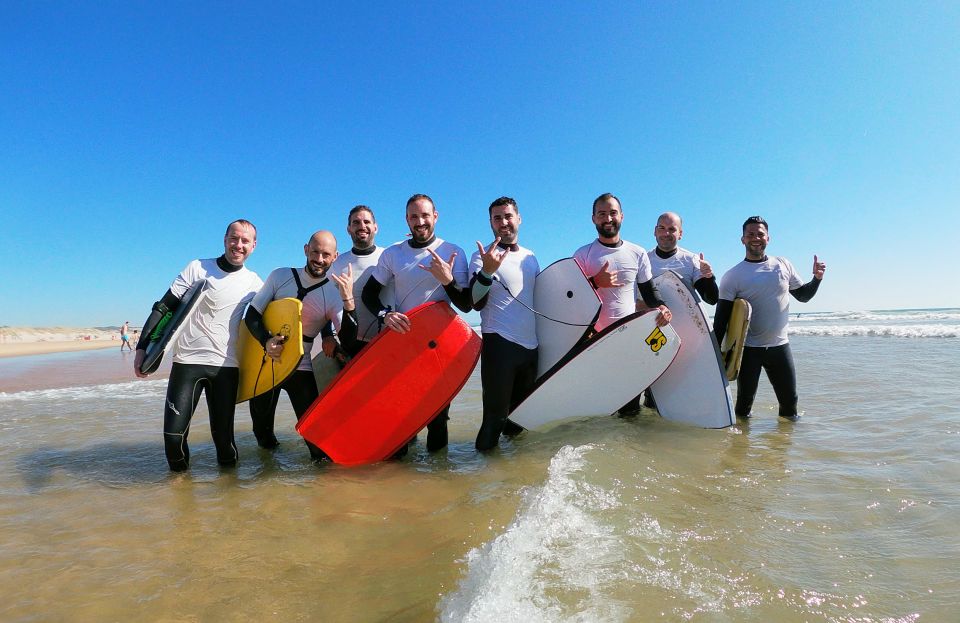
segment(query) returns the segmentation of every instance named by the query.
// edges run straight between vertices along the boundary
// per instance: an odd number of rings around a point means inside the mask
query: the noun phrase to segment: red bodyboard
[[[390,458],[448,404],[465,384],[479,359],[482,342],[477,333],[444,302],[430,302],[415,308],[406,314],[410,318],[411,330],[404,334],[389,330],[382,331],[346,366],[320,395],[295,428],[304,438],[320,448],[336,463],[348,465],[370,464]]]

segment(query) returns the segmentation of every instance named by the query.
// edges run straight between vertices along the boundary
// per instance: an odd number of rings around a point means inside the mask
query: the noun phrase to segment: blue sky
[[[808,276],[816,252],[829,266],[818,297],[793,311],[843,310],[960,305],[953,259],[960,213],[960,3],[897,3],[559,3],[547,10],[510,3],[457,4],[172,2],[0,3],[0,266],[0,325],[73,326],[139,324],[188,260],[221,254],[225,223],[242,216],[258,224],[259,245],[247,264],[265,277],[272,268],[303,263],[302,245],[315,229],[333,229],[346,247],[345,220],[349,207],[362,202],[377,210],[382,245],[404,237],[403,202],[416,191],[432,195],[439,210],[438,234],[472,252],[475,240],[491,240],[485,207],[500,194],[517,198],[524,220],[520,239],[547,265],[595,237],[589,205],[600,192],[613,192],[624,201],[624,237],[649,248],[656,215],[670,209],[685,217],[684,247],[704,253],[720,273],[743,258],[739,223],[757,213],[772,223],[770,253],[787,256]]]

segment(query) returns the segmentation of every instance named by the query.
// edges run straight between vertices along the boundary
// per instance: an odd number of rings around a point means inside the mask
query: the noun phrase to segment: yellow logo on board
[[[650,347],[651,351],[656,353],[666,344],[668,340],[659,327],[656,327],[647,337],[645,341]]]

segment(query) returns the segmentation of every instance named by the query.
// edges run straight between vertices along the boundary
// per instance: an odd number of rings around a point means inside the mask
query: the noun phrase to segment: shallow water
[[[663,421],[650,410],[633,419],[606,417],[565,424],[543,434],[525,433],[488,458],[474,453],[472,443],[480,418],[479,378],[476,372],[453,405],[449,451],[428,456],[421,442],[405,461],[358,468],[313,465],[293,428],[294,416],[284,398],[278,413],[280,448],[273,454],[256,448],[245,407],[238,408],[237,439],[242,461],[235,470],[218,469],[202,404],[191,429],[192,467],[186,475],[167,473],[160,430],[164,380],[135,381],[127,374],[133,359],[114,350],[0,360],[0,463],[0,529],[8,538],[0,556],[0,619],[7,621],[91,620],[210,621],[298,620],[305,621],[948,621],[960,602],[959,392],[954,381],[960,362],[957,339],[935,336],[959,317],[949,310],[924,339],[896,337],[898,329],[871,334],[823,328],[862,326],[864,318],[800,319],[792,338],[804,417],[796,424],[779,420],[770,386],[762,380],[754,419],[727,430],[702,430]],[[901,327],[922,322],[911,315],[870,319],[875,326]]]

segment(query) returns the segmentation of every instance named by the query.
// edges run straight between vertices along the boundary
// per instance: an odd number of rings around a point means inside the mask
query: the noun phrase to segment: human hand
[[[699,254],[700,270],[701,276],[708,279],[714,277],[711,265],[705,260],[703,252]]]
[[[501,239],[499,235],[486,251],[479,241],[476,242],[482,263],[482,271],[486,274],[492,276],[501,266],[507,252],[506,250],[498,250],[498,245]]]
[[[817,256],[815,253],[814,257],[813,270],[813,276],[818,279],[822,279],[824,275],[826,268],[826,264],[819,261]]]
[[[446,286],[453,282],[452,266],[457,255],[457,252],[452,253],[448,261],[444,261],[434,250],[428,249],[432,258],[429,267],[419,263],[420,268],[426,270],[432,274],[442,286]]]
[[[618,287],[621,285],[619,281],[617,271],[609,269],[609,261],[606,261],[601,268],[599,272],[592,276],[591,280],[596,288],[607,288]]]
[[[657,307],[659,311],[656,320],[657,325],[661,327],[667,325],[672,319],[672,313],[666,305],[661,305]]]
[[[347,264],[347,269],[341,275],[331,274],[329,278],[337,284],[343,304],[343,308],[347,311],[352,311],[356,308],[353,293],[353,276],[352,265]]]
[[[265,347],[265,351],[268,356],[275,361],[279,362],[284,348],[284,344],[287,338],[282,335],[276,335],[267,340]]]
[[[136,352],[134,361],[133,365],[135,376],[139,378],[147,378],[148,374],[141,372],[140,369],[146,354],[145,350],[139,348]]]
[[[384,318],[384,325],[390,329],[402,334],[406,333],[410,330],[411,326],[409,318],[404,314],[391,311],[386,314]]]
[[[321,347],[323,354],[327,357],[331,358],[334,356],[337,344],[335,337],[331,336],[327,336],[322,338]]]

